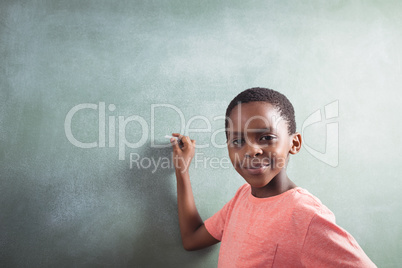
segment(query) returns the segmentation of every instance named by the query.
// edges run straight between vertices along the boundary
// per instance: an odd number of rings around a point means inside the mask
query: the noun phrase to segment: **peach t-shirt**
[[[334,214],[316,198],[306,190],[299,187],[294,188],[279,195],[267,198],[256,198],[251,193],[251,188],[248,183],[239,188],[235,195],[223,208],[210,218],[205,221],[205,227],[211,235],[221,242],[218,267],[337,267],[376,267],[367,256],[352,236],[336,224]]]

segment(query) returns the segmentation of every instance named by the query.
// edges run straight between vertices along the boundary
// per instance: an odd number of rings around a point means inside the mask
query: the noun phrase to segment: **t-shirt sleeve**
[[[232,200],[227,203],[226,203],[222,209],[217,212],[211,217],[207,219],[204,223],[205,227],[210,234],[216,239],[220,241],[221,241],[223,234],[227,213],[230,206]]]
[[[224,205],[222,209],[217,212],[211,217],[204,221],[204,223],[205,227],[210,234],[216,239],[220,241],[222,240],[222,238],[225,227],[226,222],[232,209],[234,204],[241,194],[243,194],[247,187],[247,184],[242,185],[237,191],[235,195],[229,202]]]
[[[334,216],[331,211],[323,211],[315,214],[312,219],[308,228],[302,251],[302,262],[305,267],[377,267],[368,257],[352,236],[336,224]]]

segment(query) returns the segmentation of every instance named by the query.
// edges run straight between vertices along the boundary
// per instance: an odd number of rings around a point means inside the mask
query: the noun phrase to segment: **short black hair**
[[[255,87],[245,90],[240,93],[232,100],[228,106],[226,112],[225,127],[226,131],[228,127],[228,119],[232,111],[237,105],[241,103],[258,102],[267,102],[271,104],[276,108],[277,108],[282,118],[286,120],[288,124],[288,131],[289,135],[296,133],[296,128],[295,115],[293,106],[286,96],[274,90],[266,88]],[[227,130],[226,135],[227,137]]]

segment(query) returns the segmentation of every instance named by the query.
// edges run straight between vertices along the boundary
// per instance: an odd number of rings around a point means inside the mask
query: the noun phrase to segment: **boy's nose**
[[[255,157],[261,155],[263,153],[262,149],[258,146],[253,144],[247,144],[245,156],[248,157]]]

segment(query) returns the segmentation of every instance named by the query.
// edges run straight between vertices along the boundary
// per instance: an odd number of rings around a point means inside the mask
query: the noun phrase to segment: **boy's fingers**
[[[183,149],[185,150],[190,147],[195,147],[195,140],[191,140],[188,136],[183,136],[183,138],[181,140],[183,144]]]
[[[172,133],[173,138],[174,137],[178,137],[180,139],[184,136],[179,133]]]
[[[172,133],[173,138],[174,137],[177,137],[178,138],[178,142],[182,144],[183,144],[183,140],[182,142],[184,136],[179,133]],[[176,140],[177,142],[177,139]]]
[[[181,136],[180,138],[184,145],[188,145],[186,144],[190,143],[190,138],[187,136]]]
[[[192,145],[194,146],[196,142],[195,140],[191,140],[188,136],[184,136],[178,133],[172,133],[172,136],[175,137],[179,138],[179,142],[182,143],[182,148],[185,149],[189,146]],[[180,148],[179,145],[178,147]]]
[[[180,152],[180,148],[178,143],[176,139],[174,138],[173,137],[170,141],[172,145],[174,151],[178,152],[179,150]]]
[[[187,136],[182,135],[178,133],[172,133],[172,136],[177,137],[179,139],[179,143],[181,141],[182,144],[183,142],[183,145],[186,145],[186,143],[189,143],[189,137]]]

